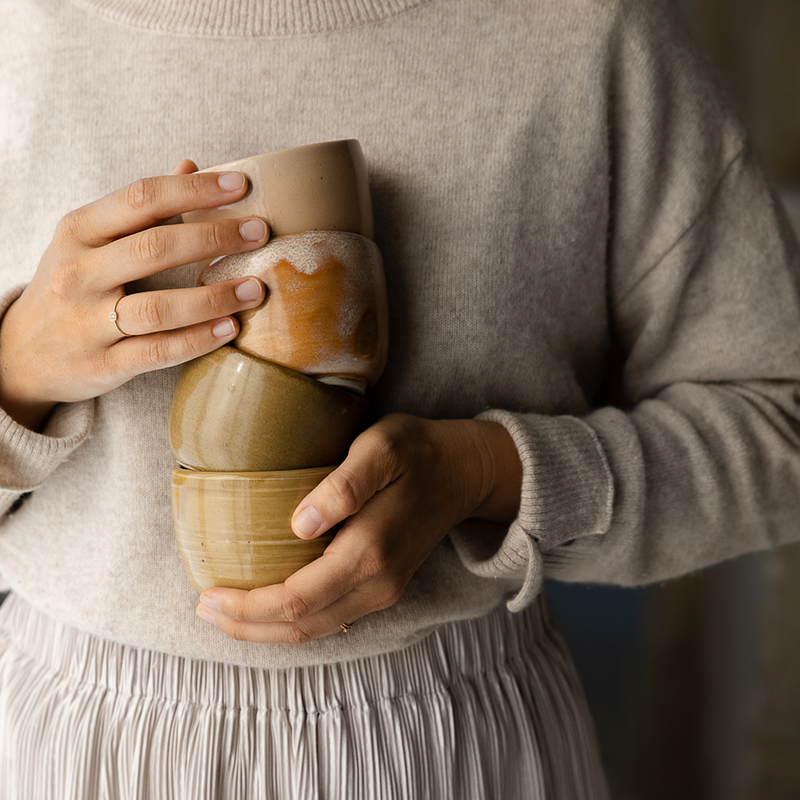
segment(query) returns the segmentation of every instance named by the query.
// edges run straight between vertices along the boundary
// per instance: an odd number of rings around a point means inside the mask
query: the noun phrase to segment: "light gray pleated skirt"
[[[0,609],[0,799],[7,800],[262,800],[592,800],[608,797],[592,724],[568,654],[551,621],[545,599],[518,615],[499,608],[485,618],[448,624],[407,649],[344,663],[279,670],[264,670],[182,658],[111,643],[56,622],[12,595]]]

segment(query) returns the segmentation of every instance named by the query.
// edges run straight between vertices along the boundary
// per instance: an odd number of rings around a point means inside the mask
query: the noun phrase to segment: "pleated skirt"
[[[592,724],[573,666],[543,599],[518,615],[500,608],[483,618],[444,625],[413,646],[387,654],[340,663],[288,669],[261,669],[188,659],[113,643],[58,623],[13,595],[0,608],[0,799],[9,800],[373,800],[600,800],[608,797]]]

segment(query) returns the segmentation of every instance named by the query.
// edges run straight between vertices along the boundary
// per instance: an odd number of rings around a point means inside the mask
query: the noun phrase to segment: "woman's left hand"
[[[342,623],[350,624],[368,613],[396,604],[413,574],[454,525],[472,516],[497,522],[511,522],[516,515],[520,500],[521,466],[515,446],[506,430],[497,423],[473,420],[427,420],[403,414],[392,414],[378,421],[355,440],[345,461],[300,503],[291,521],[296,535],[304,539],[314,538],[345,521],[322,556],[280,584],[247,591],[217,587],[204,591],[196,613],[235,639],[264,643],[302,643],[342,631]]]

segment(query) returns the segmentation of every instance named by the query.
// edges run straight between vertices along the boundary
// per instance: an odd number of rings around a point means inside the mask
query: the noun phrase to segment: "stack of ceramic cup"
[[[204,267],[199,282],[205,285],[248,275],[259,276],[268,287],[264,304],[239,315],[241,331],[232,343],[185,365],[174,394],[169,423],[170,446],[179,465],[173,470],[172,491],[176,536],[186,572],[199,592],[214,585],[248,589],[280,582],[321,554],[331,538],[328,534],[311,541],[300,540],[291,532],[290,517],[301,499],[343,460],[366,411],[365,392],[381,374],[386,361],[388,316],[382,260],[375,242],[366,167],[358,141],[350,140],[299,147],[218,166],[208,171],[240,171],[247,175],[252,188],[243,199],[229,206],[184,215],[184,222],[257,215],[270,224],[271,240],[258,251],[227,257]]]

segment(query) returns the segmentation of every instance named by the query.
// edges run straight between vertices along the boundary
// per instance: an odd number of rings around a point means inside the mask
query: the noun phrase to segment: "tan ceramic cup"
[[[339,464],[345,457],[367,407],[367,401],[347,391],[327,385],[297,372],[242,352],[231,346],[225,346],[184,365],[174,393],[169,420],[169,440],[173,455],[180,464],[195,469],[218,471],[270,471]]]
[[[240,171],[247,175],[251,187],[243,199],[224,207],[194,211],[183,215],[183,222],[197,222],[254,215],[264,218],[270,226],[272,235],[278,236],[315,230],[348,231],[372,239],[374,234],[373,217],[366,164],[359,142],[353,139],[311,144],[234,161],[207,169],[202,172]]]
[[[328,534],[313,540],[299,540],[291,530],[291,516],[299,503],[334,467],[276,472],[247,473],[199,472],[175,468],[172,475],[173,512],[177,543],[186,572],[198,593],[213,586],[248,589],[280,583],[302,567],[321,556],[333,536]]]
[[[205,285],[248,275],[260,277],[267,285],[267,298],[260,307],[237,314],[242,328],[233,343],[241,350],[318,378],[341,376],[372,386],[386,365],[388,338],[388,311],[381,253],[373,241],[354,234],[320,231],[274,238],[258,250],[224,258],[202,272],[198,283]]]

